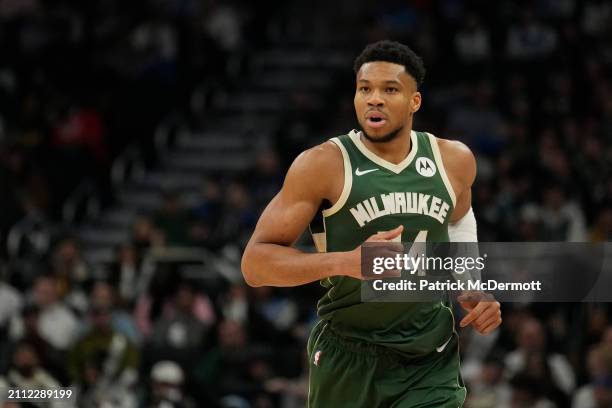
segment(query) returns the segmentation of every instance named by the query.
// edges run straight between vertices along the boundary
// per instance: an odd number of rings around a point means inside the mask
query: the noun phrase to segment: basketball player
[[[310,364],[309,407],[321,408],[342,407],[443,407],[456,408],[462,406],[466,395],[459,371],[458,341],[452,312],[447,301],[432,303],[369,303],[360,301],[360,264],[361,244],[365,241],[476,241],[476,222],[471,207],[471,188],[476,172],[475,157],[464,144],[435,137],[427,133],[412,130],[413,116],[419,109],[422,97],[419,91],[425,72],[422,60],[408,47],[397,42],[381,41],[366,47],[355,61],[356,85],[354,106],[361,129],[333,139],[299,154],[289,169],[282,188],[263,212],[242,258],[242,269],[246,282],[252,286],[296,286],[319,280],[328,291],[318,302],[319,321],[309,337],[308,354]],[[469,295],[460,295],[459,302],[468,312],[459,326],[471,325],[481,334],[490,334],[501,322],[500,303]],[[304,253],[292,246],[312,220],[311,229],[318,253]],[[395,197],[393,205],[382,201],[381,195]],[[376,200],[378,209],[373,210],[371,197]]]

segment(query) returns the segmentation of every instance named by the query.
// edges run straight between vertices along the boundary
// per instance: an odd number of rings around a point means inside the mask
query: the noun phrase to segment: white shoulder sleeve
[[[479,251],[478,244],[467,244],[470,243],[477,243],[477,229],[475,216],[472,207],[468,211],[461,219],[454,223],[450,223],[448,227],[448,231],[450,242],[465,243],[456,245],[457,256],[475,259],[479,256]],[[462,274],[453,273],[453,276],[459,281],[477,280],[481,279],[481,272],[477,269],[471,269]]]
[[[449,237],[451,242],[478,242],[477,235],[477,228],[475,216],[471,206],[467,213],[459,220],[455,222],[448,225],[448,231]]]

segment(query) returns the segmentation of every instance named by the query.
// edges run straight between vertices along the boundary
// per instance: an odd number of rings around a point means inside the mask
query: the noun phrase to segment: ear
[[[411,108],[411,112],[413,113],[417,112],[420,108],[422,100],[422,96],[421,96],[420,92],[417,91],[412,95],[410,103]]]

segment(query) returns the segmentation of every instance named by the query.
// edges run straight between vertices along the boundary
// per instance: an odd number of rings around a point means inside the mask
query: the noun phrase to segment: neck
[[[405,125],[404,127],[393,140],[382,143],[372,143],[361,134],[360,138],[363,144],[372,152],[383,159],[394,164],[398,164],[404,160],[408,155],[411,149],[411,137],[412,123],[410,122]]]

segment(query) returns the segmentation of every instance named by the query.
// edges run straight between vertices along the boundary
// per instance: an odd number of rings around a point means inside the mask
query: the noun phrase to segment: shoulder
[[[468,186],[472,185],[476,176],[477,169],[475,157],[471,150],[463,143],[459,141],[445,139],[434,137],[438,145],[445,169],[448,175],[462,184]]]
[[[288,171],[300,175],[311,176],[316,175],[333,174],[338,168],[342,169],[343,163],[342,153],[337,145],[331,141],[327,141],[304,151],[297,156]]]
[[[335,143],[330,140],[327,141],[304,151],[297,156],[292,166],[297,166],[301,168],[324,169],[342,163],[342,155],[339,147]]]
[[[330,187],[338,178],[343,176],[343,157],[339,147],[331,141],[327,141],[304,151],[297,156],[291,165],[286,176],[283,189],[315,190],[320,195],[324,197],[328,195]]]

